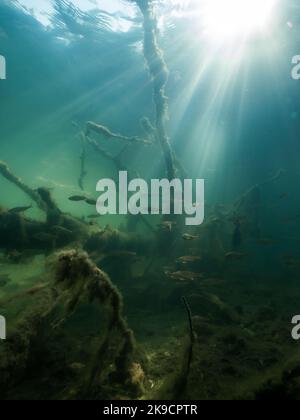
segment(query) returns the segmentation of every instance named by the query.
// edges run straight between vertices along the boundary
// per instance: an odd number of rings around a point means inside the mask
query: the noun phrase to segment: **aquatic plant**
[[[67,361],[61,359],[68,341],[62,338],[62,333],[65,325],[82,304],[99,303],[99,325],[96,337],[99,344],[92,346],[91,355],[81,379],[76,386],[76,393],[83,398],[102,398],[105,394],[105,390],[112,381],[116,387],[121,386],[126,387],[128,395],[133,398],[140,396],[144,391],[143,385],[145,378],[142,353],[138,350],[133,332],[129,327],[123,315],[123,299],[117,288],[111,281],[108,275],[95,266],[86,253],[73,250],[61,252],[50,257],[46,267],[48,283],[41,284],[27,290],[21,291],[0,302],[1,307],[7,308],[10,303],[35,296],[35,300],[31,302],[29,314],[23,317],[0,350],[1,359],[0,364],[1,371],[0,384],[0,390],[6,392],[17,385],[18,381],[23,379],[30,365],[35,372],[44,367],[39,365],[40,358],[50,357],[60,370],[68,370]],[[56,350],[56,338],[60,336],[60,349]],[[101,317],[100,314],[105,314],[105,323]],[[47,345],[44,341],[43,336],[47,337]]]
[[[114,375],[115,379],[122,383],[135,386],[137,384],[132,382],[132,372],[136,370],[133,368],[138,361],[137,356],[136,344],[133,332],[128,326],[123,315],[123,300],[120,293],[112,283],[109,277],[92,263],[87,254],[74,251],[65,251],[58,255],[55,271],[55,285],[63,291],[60,300],[66,301],[64,317],[59,320],[59,324],[64,321],[74,312],[78,304],[86,295],[89,302],[97,301],[101,306],[105,305],[109,308],[110,316],[106,332],[89,370],[84,392],[90,394],[97,383],[101,383],[102,377],[107,361],[113,359],[111,352],[111,342],[115,340],[116,333],[118,343],[114,360],[116,370]]]
[[[193,325],[193,321],[191,308],[185,296],[183,296],[182,299],[184,305],[186,310],[188,319],[189,327],[190,339],[190,343],[188,347],[187,348],[187,356],[186,369],[183,373],[183,377],[181,382],[181,386],[178,393],[178,396],[182,395],[182,394],[185,390],[188,378],[190,371],[192,361],[193,353],[195,338],[195,334]]]

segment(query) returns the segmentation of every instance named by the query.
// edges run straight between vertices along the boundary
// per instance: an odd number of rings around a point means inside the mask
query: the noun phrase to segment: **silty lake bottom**
[[[292,318],[300,313],[300,198],[299,194],[300,118],[300,83],[298,79],[300,12],[294,0],[242,3],[231,0],[176,1],[128,1],[2,0],[0,7],[0,54],[6,71],[0,81],[0,305],[1,325],[0,356],[0,399],[119,400],[127,399],[192,400],[294,400],[300,397],[300,343],[292,338]],[[98,215],[96,183],[105,178],[117,182],[120,171],[128,171],[128,179],[141,178],[149,184],[152,179],[205,180],[205,221],[199,226],[186,226],[185,215]]]

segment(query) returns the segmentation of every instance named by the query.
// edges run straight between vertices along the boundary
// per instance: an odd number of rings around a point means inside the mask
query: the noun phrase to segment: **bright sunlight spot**
[[[244,38],[250,35],[264,30],[268,28],[272,15],[273,10],[277,0],[205,0],[203,3],[203,7],[201,12],[205,31],[208,36],[213,39],[219,41],[241,37]]]

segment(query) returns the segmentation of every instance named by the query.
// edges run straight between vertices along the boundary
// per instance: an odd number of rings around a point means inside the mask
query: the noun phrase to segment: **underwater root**
[[[64,318],[60,320],[62,322],[73,313],[81,300],[86,297],[90,303],[96,301],[101,305],[109,309],[109,320],[107,330],[103,339],[89,368],[83,392],[85,395],[90,396],[99,388],[105,379],[104,374],[107,369],[108,360],[112,364],[112,357],[115,370],[111,375],[117,383],[124,384],[132,391],[135,396],[142,392],[141,384],[135,382],[131,372],[135,371],[134,367],[139,365],[134,335],[123,316],[123,299],[117,288],[113,284],[107,274],[102,271],[93,264],[86,253],[71,250],[60,253],[57,260],[55,271],[55,286],[63,290],[61,297],[66,303],[65,307],[66,309]],[[115,354],[111,355],[114,350]]]

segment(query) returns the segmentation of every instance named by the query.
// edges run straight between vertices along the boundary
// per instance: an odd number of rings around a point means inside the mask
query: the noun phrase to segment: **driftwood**
[[[168,81],[169,72],[162,51],[159,47],[157,37],[158,28],[157,19],[154,12],[153,2],[150,0],[129,0],[135,2],[141,11],[144,18],[144,55],[152,81],[153,87],[153,95],[156,117],[155,126],[152,125],[148,118],[144,117],[141,121],[141,125],[149,140],[145,140],[138,137],[127,137],[123,135],[114,133],[108,127],[91,122],[87,122],[86,133],[88,136],[90,131],[94,131],[106,139],[116,139],[125,141],[129,143],[138,143],[146,145],[159,143],[165,163],[167,176],[171,180],[175,179],[177,174],[177,167],[184,177],[186,173],[175,154],[170,143],[165,124],[168,116],[168,99],[165,93],[166,85]]]
[[[6,163],[0,162],[0,172],[5,178],[16,186],[34,200],[38,207],[46,213],[46,222],[40,222],[29,219],[21,213],[12,213],[5,209],[1,209],[0,214],[0,246],[9,249],[52,249],[58,246],[63,246],[74,241],[85,240],[88,238],[89,234],[88,226],[83,222],[70,215],[63,213],[58,207],[53,199],[49,190],[45,188],[32,189],[28,186],[10,170]]]
[[[46,213],[46,222],[36,221],[28,218],[22,213],[16,213],[10,212],[4,208],[0,209],[0,247],[10,250],[16,249],[19,250],[34,249],[51,250],[73,243],[80,243],[79,246],[91,251],[100,250],[104,251],[127,249],[134,251],[150,249],[151,243],[148,237],[145,241],[136,236],[123,233],[117,230],[107,229],[101,230],[100,226],[97,233],[94,228],[92,234],[90,225],[72,216],[61,211],[53,199],[49,190],[45,188],[40,188],[33,190],[29,187],[15,175],[11,171],[6,164],[2,162],[0,172],[10,181],[35,200]],[[142,215],[140,219],[149,229],[153,233],[157,233],[152,226]],[[110,159],[117,165],[116,159],[110,156]]]

